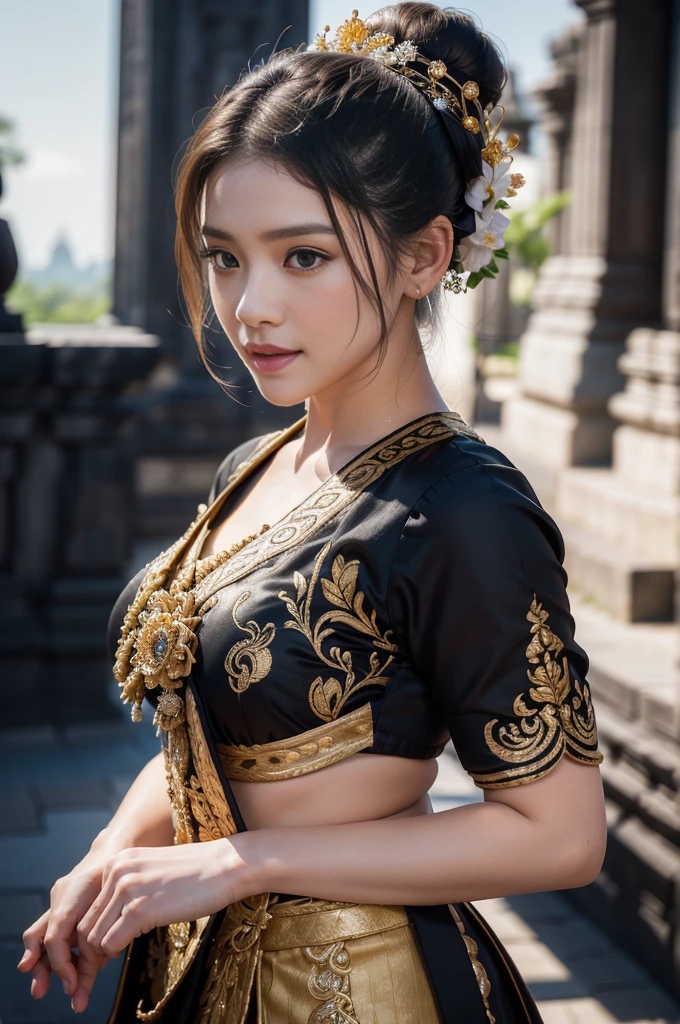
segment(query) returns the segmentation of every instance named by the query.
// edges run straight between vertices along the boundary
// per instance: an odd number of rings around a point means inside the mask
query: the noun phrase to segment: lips
[[[249,361],[253,369],[260,373],[273,373],[281,371],[295,361],[300,352],[269,344],[259,343],[248,343],[245,347],[249,357]]]

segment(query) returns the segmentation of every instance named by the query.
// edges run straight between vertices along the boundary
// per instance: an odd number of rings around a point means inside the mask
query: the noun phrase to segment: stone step
[[[592,600],[625,622],[671,622],[674,618],[674,569],[672,564],[628,552],[620,547],[563,519],[560,524],[566,551],[565,565],[572,585],[577,587],[583,596]]]
[[[569,523],[588,531],[596,537],[665,567],[677,565],[680,561],[680,496],[635,484],[620,478],[610,469],[570,467],[560,473],[557,489],[555,515],[560,526]]]
[[[648,786],[661,787],[676,793],[680,791],[680,749],[676,743],[658,736],[652,736],[647,729],[637,723],[627,722],[615,711],[605,703],[599,703],[597,710],[597,721],[600,740],[615,761],[624,761],[645,777]]]

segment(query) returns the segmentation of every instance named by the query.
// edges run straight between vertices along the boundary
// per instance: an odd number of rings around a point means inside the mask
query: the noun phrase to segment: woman
[[[606,841],[595,727],[586,678],[587,658],[573,640],[559,532],[522,475],[446,407],[429,375],[417,327],[435,316],[440,280],[456,292],[496,272],[507,203],[521,183],[491,121],[505,75],[494,47],[466,16],[419,2],[379,10],[365,25],[353,14],[331,41],[319,36],[315,52],[278,54],[221,98],[199,128],[182,162],[177,191],[177,254],[185,297],[199,347],[209,303],[265,398],[285,407],[307,400],[307,416],[276,435],[256,439],[226,456],[208,503],[181,539],[136,576],[112,613],[111,646],[117,641],[115,673],[138,721],[145,695],[153,701],[164,752],[147,765],[83,862],[54,886],[50,910],[27,930],[21,970],[33,972],[33,994],[40,999],[55,971],[78,1012],[84,1010],[98,967],[129,947],[111,1021],[433,1024],[540,1021],[535,1006],[507,955],[469,900],[590,883],[599,870]],[[427,795],[449,735],[485,801],[432,815]]]

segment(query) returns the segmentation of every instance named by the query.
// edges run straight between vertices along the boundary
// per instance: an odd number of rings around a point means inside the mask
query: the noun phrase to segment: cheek
[[[216,315],[226,333],[231,337],[234,332],[234,325],[237,324],[235,313],[240,297],[237,286],[233,283],[221,278],[210,268],[208,272],[208,284],[210,299]]]
[[[308,290],[306,297],[298,304],[295,315],[305,319],[305,335],[309,340],[308,352],[313,359],[338,366],[349,366],[364,358],[377,344],[380,328],[379,318],[376,311],[352,276],[347,265],[338,261],[339,267],[331,266],[325,274],[320,274],[318,284]]]

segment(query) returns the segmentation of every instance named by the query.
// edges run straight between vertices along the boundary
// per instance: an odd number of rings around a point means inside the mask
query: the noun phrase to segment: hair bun
[[[486,34],[482,32],[469,15],[449,8],[444,10],[430,3],[407,1],[380,8],[366,20],[366,25],[373,31],[383,31],[393,36],[396,43],[411,40],[424,50],[445,63],[451,76],[460,82],[473,81],[479,85],[481,106],[498,103],[506,80],[506,71],[498,49]]]

